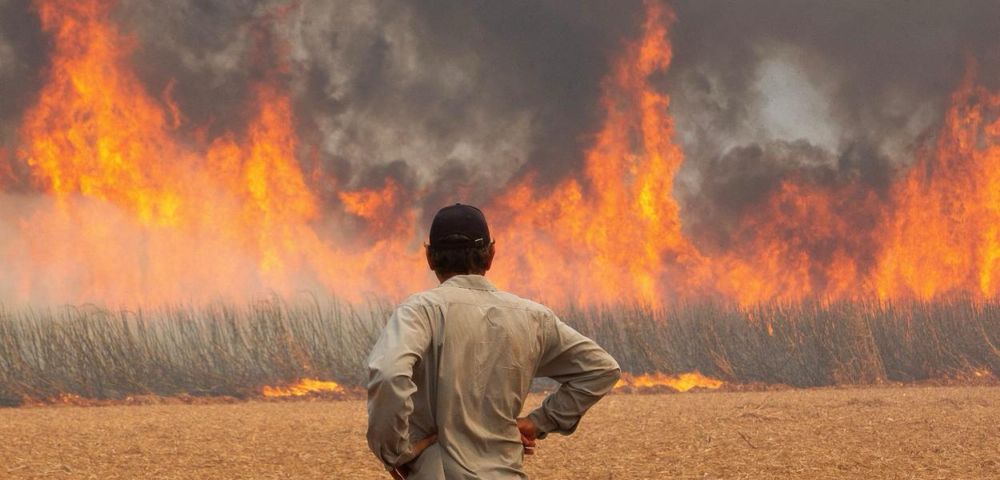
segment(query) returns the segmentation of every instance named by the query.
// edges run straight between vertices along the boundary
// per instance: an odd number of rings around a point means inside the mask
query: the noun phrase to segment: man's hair
[[[433,271],[443,274],[467,274],[486,271],[489,259],[489,250],[492,243],[474,247],[464,248],[437,248],[430,245],[426,246]]]

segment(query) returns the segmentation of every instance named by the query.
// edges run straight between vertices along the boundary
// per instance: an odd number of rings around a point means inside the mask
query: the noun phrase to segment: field
[[[543,440],[537,456],[526,458],[526,469],[534,479],[739,478],[926,478],[969,479],[1000,478],[1000,387],[897,387],[858,389],[828,389],[609,396],[592,410],[575,436]],[[229,404],[0,409],[0,478],[20,479],[243,478],[325,478],[346,479],[387,478],[367,449],[364,439],[365,417],[363,401],[245,402]]]
[[[710,302],[653,309],[635,306],[563,309],[563,319],[606,347],[628,374],[697,372],[723,382],[723,389],[714,392],[613,394],[597,406],[574,437],[548,439],[525,466],[532,478],[599,479],[668,478],[1000,478],[1000,349],[1000,301],[955,300],[928,302],[847,302],[762,305],[748,308]],[[0,478],[345,478],[387,478],[369,452],[364,440],[365,408],[359,397],[365,376],[363,361],[389,314],[390,305],[377,302],[359,307],[315,299],[302,302],[267,300],[240,306],[216,305],[129,311],[84,307],[44,310],[0,310],[0,406],[26,406],[0,410]],[[347,389],[304,401],[263,401],[269,390],[294,384],[303,379],[334,381]],[[113,406],[79,407],[67,404],[109,404]]]

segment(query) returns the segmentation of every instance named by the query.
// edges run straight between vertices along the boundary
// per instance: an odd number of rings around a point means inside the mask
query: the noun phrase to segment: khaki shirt
[[[368,442],[372,451],[390,468],[412,462],[410,479],[492,479],[527,478],[522,470],[523,450],[516,422],[534,377],[550,377],[562,385],[529,415],[544,434],[551,432],[571,434],[586,411],[613,388],[621,373],[617,362],[597,344],[563,323],[547,307],[498,290],[481,275],[458,275],[427,291],[411,296],[395,310],[368,359]],[[413,462],[412,444],[436,432],[437,441]]]

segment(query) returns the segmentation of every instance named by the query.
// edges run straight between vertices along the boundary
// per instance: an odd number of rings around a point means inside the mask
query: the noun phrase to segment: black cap
[[[488,226],[483,212],[474,206],[461,204],[456,204],[439,210],[432,221],[429,237],[431,247],[435,248],[446,249],[481,248],[491,243]]]

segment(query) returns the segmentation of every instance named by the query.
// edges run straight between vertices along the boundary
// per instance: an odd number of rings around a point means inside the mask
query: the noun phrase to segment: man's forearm
[[[545,399],[540,407],[529,414],[529,418],[535,423],[540,432],[539,438],[544,438],[546,434],[553,431],[564,434],[572,434],[584,414],[605,395],[611,390],[620,377],[620,370],[617,365],[590,377],[579,377],[562,385]]]
[[[406,463],[413,458],[411,444],[409,440],[409,420],[413,407],[410,397],[416,388],[411,379],[404,375],[386,378],[380,373],[374,373],[369,386],[369,397],[368,406],[369,420],[367,439],[371,449],[389,469]]]

